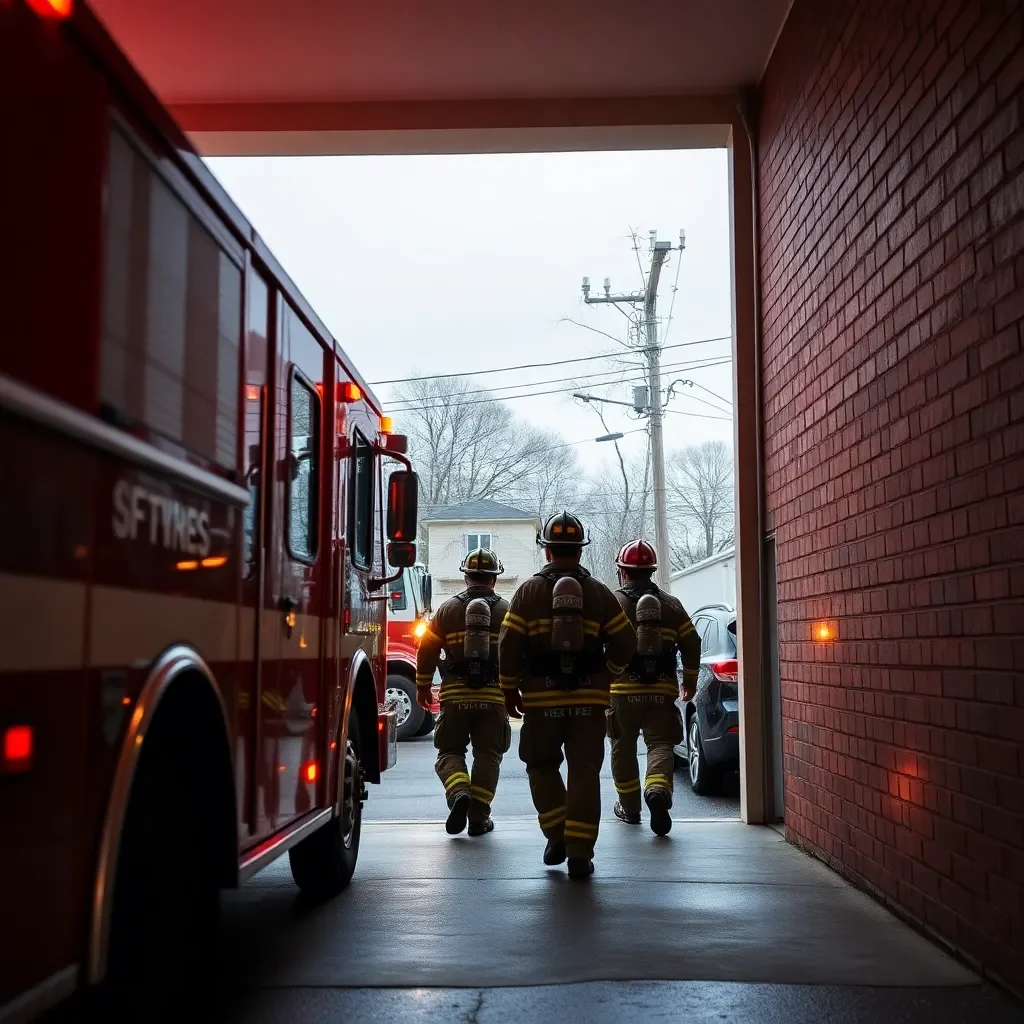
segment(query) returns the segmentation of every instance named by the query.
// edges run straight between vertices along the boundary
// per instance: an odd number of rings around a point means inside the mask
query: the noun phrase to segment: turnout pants
[[[605,712],[600,706],[526,708],[520,735],[519,754],[526,767],[533,799],[542,832],[550,841],[564,841],[568,858],[592,858],[598,833],[601,807],[600,774],[605,752]],[[567,781],[563,782],[560,770],[563,759],[567,762]]]
[[[621,806],[628,814],[639,814],[641,807],[641,787],[637,754],[638,737],[642,734],[647,747],[647,768],[643,789],[645,794],[654,788],[666,791],[670,797],[673,789],[674,761],[673,746],[682,741],[681,717],[672,698],[665,695],[613,694],[608,723],[608,732],[611,739],[611,758],[613,779]]]
[[[459,796],[470,795],[472,799],[469,817],[471,821],[483,821],[489,816],[497,785],[500,763],[511,744],[511,732],[505,707],[493,701],[443,701],[434,731],[434,745],[438,752],[435,770],[444,787],[449,808]],[[466,754],[470,743],[472,747],[472,773],[467,769]]]

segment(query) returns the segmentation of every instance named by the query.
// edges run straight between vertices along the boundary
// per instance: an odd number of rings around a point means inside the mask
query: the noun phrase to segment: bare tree
[[[677,451],[668,461],[667,484],[672,523],[672,562],[677,569],[723,551],[734,539],[734,470],[732,449],[722,441],[709,441]]]
[[[565,449],[563,440],[557,435],[518,422],[507,403],[478,399],[466,378],[411,381],[399,394],[400,407],[394,411],[409,439],[409,447],[421,479],[421,501],[426,505],[448,505],[476,498],[492,498],[508,502],[524,495],[535,495],[540,503],[550,499],[556,480],[551,467],[560,464],[567,473],[575,458],[557,455]]]

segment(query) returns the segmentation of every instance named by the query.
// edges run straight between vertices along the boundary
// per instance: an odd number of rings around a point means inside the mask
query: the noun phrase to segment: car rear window
[[[732,657],[737,657],[737,648],[735,631],[736,627],[736,619],[734,618],[729,621],[728,626],[724,631],[724,638],[723,646],[725,653]]]

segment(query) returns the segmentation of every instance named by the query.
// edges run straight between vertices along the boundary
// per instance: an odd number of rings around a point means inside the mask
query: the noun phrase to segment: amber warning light
[[[34,730],[32,726],[22,724],[9,726],[4,729],[3,736],[3,758],[0,764],[3,774],[15,774],[29,771],[32,766],[34,750]]]
[[[814,641],[822,643],[828,643],[835,639],[836,631],[832,623],[825,622],[818,622],[813,624],[812,629],[812,637]]]
[[[360,387],[356,384],[352,382],[340,382],[337,387],[337,391],[338,401],[345,403],[352,403],[360,401],[362,397],[362,392]]]
[[[41,17],[53,20],[62,20],[70,17],[73,11],[74,0],[26,0],[28,6]]]

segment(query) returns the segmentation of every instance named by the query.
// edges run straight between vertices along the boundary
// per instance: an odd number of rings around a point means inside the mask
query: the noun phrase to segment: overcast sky
[[[581,277],[589,274],[595,295],[608,275],[614,292],[642,288],[629,228],[643,235],[641,257],[646,270],[648,231],[677,244],[680,227],[686,230],[686,251],[673,253],[660,282],[658,311],[667,346],[728,335],[731,330],[726,151],[684,151],[364,157],[212,158],[207,161],[368,381],[457,372],[594,355],[617,348],[611,339],[562,321],[567,316],[625,339],[626,320],[614,307],[582,305]],[[633,384],[597,385],[611,377],[606,360],[567,365],[472,377],[474,389],[537,383],[500,394],[570,388],[562,379],[576,373],[588,392],[629,401]],[[515,415],[576,441],[603,433],[596,415],[564,393],[514,399]],[[689,370],[677,364],[730,358],[730,341],[666,349],[666,382],[683,375],[731,401],[732,377],[730,364]],[[670,414],[665,418],[667,449],[710,438],[733,441],[729,420]],[[730,413],[706,391],[688,387],[669,407],[680,412],[727,417]],[[586,467],[597,470],[613,453],[608,445],[588,443],[575,446]],[[624,408],[605,406],[609,428],[628,432],[640,425]],[[644,435],[636,432],[623,441],[635,454],[643,452]],[[671,325],[666,323],[678,264],[680,272]],[[373,388],[386,403],[394,395],[388,385]],[[605,374],[588,382],[582,374]]]

